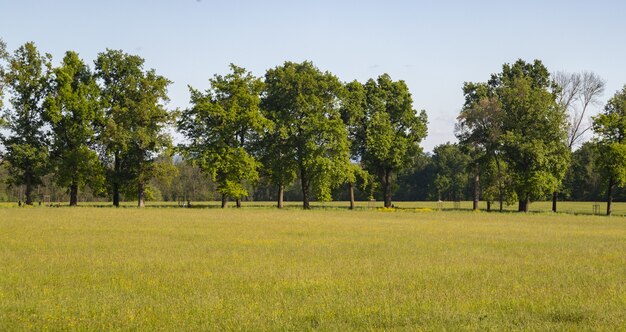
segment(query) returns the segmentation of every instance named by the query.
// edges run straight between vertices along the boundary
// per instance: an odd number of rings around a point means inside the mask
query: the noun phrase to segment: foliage
[[[35,187],[42,183],[42,178],[48,171],[48,138],[44,126],[42,102],[47,92],[51,56],[47,54],[41,55],[33,42],[28,42],[17,49],[9,59],[8,67],[3,74],[2,81],[8,89],[12,108],[5,109],[2,117],[7,134],[0,135],[0,143],[6,148],[1,157],[9,171],[8,184],[13,185],[26,185],[26,203],[31,205],[33,200],[32,193]]]
[[[598,155],[598,162],[605,177],[613,180],[616,185],[623,187],[626,183],[626,85],[622,90],[617,92],[608,102],[603,112],[593,118],[593,128],[597,138],[599,152]]]
[[[460,201],[463,196],[463,192],[467,184],[469,176],[467,172],[471,157],[464,153],[458,144],[447,143],[436,146],[433,151],[433,164],[435,168],[436,175],[434,181],[434,187],[437,191],[439,200],[443,199],[455,201]]]
[[[403,169],[411,166],[415,156],[421,151],[419,144],[426,135],[427,129],[427,117],[425,111],[418,112],[413,109],[413,101],[407,86],[404,81],[393,81],[389,75],[385,74],[380,76],[376,80],[370,79],[364,84],[363,91],[352,82],[348,87],[354,97],[351,102],[355,105],[344,112],[344,118],[351,119],[352,125],[351,130],[355,146],[352,151],[357,151],[366,170],[378,177],[381,183],[386,208],[391,206],[392,178]]]
[[[155,163],[156,158],[171,147],[171,138],[165,131],[166,126],[174,121],[176,114],[167,110],[163,104],[169,100],[167,94],[167,87],[171,82],[163,76],[157,75],[154,69],[145,71],[143,68],[144,60],[138,56],[126,54],[120,50],[109,50],[99,54],[96,62],[96,74],[102,83],[102,98],[105,109],[105,121],[100,137],[100,141],[104,148],[105,162],[109,167],[108,177],[111,184],[115,204],[119,202],[119,192],[123,186],[136,186],[139,206],[143,205],[144,188],[150,179],[162,172],[157,167],[161,164]]]
[[[52,136],[51,155],[51,160],[54,167],[56,181],[60,186],[71,187],[73,195],[77,195],[77,186],[83,187],[87,184],[94,189],[101,189],[104,185],[104,179],[97,153],[94,149],[97,129],[102,120],[103,115],[99,100],[99,88],[88,66],[80,59],[77,53],[68,50],[60,67],[53,69],[50,90],[44,103],[45,110],[43,116],[50,127]]]
[[[349,146],[346,128],[340,116],[339,104],[343,91],[343,86],[335,76],[328,72],[322,72],[311,63],[306,61],[301,63],[286,62],[281,66],[268,70],[265,76],[266,86],[262,103],[264,115],[274,123],[274,128],[265,138],[260,146],[263,162],[273,183],[278,186],[288,185],[298,175],[301,182],[304,208],[308,208],[310,196],[314,196],[319,200],[331,200],[331,189],[344,182],[350,173]]]
[[[196,164],[218,184],[217,191],[224,196],[239,199],[250,195],[245,187],[246,182],[253,183],[259,179],[258,171],[260,164],[250,153],[252,139],[257,139],[271,124],[260,112],[260,97],[263,87],[263,82],[244,69],[231,64],[231,73],[225,76],[216,75],[210,82],[212,87],[204,93],[190,87],[192,107],[182,112],[177,126],[190,142],[181,148],[187,158]]]

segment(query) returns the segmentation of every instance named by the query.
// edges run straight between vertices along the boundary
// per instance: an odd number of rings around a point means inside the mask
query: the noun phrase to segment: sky
[[[310,1],[122,0],[93,1],[87,0],[0,0],[0,36],[11,51],[28,41],[34,41],[41,51],[51,53],[56,66],[67,50],[77,51],[90,65],[99,53],[107,49],[118,49],[144,57],[147,66],[174,82],[169,88],[170,108],[186,108],[189,100],[188,84],[203,91],[209,87],[208,79],[217,74],[227,74],[230,62],[243,67],[262,77],[266,70],[280,65],[285,61],[312,61],[319,69],[332,72],[343,81],[366,80],[388,72],[394,80],[405,80],[412,94],[415,110],[425,109],[429,119],[429,134],[421,144],[426,152],[438,144],[455,141],[454,124],[463,103],[462,84],[468,81],[486,81],[491,74],[501,71],[502,65],[521,59],[528,61],[539,59],[552,71],[593,71],[606,80],[606,91],[601,99],[602,104],[626,83],[626,1],[547,1],[405,1],[395,0],[375,1],[361,0]]]

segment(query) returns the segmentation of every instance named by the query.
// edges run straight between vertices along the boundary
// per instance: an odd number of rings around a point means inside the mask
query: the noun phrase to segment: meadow
[[[317,208],[306,212],[295,208],[276,210],[269,203],[241,209],[124,208],[83,207],[75,208],[0,208],[0,331],[27,330],[422,330],[614,330],[626,327],[626,217],[536,213],[522,214],[416,209],[418,203],[393,212],[367,209],[365,202],[355,211],[339,208]]]

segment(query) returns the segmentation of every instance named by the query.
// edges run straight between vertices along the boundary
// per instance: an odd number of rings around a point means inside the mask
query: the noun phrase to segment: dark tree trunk
[[[28,205],[32,205],[33,203],[32,194],[33,190],[32,179],[30,175],[27,175],[26,177],[25,192],[25,204]]]
[[[121,170],[119,157],[117,151],[114,157],[114,171],[112,185],[113,206],[118,207],[119,207],[120,203],[120,193],[119,174]]]
[[[489,200],[487,200],[487,211],[490,212],[491,212],[491,201]]]
[[[552,195],[552,212],[557,212],[557,200],[558,192],[556,191],[554,191]]]
[[[476,164],[476,171],[474,183],[474,190],[473,205],[473,209],[474,211],[478,210],[479,201],[480,197],[480,168],[479,164]]]
[[[384,173],[383,183],[384,189],[384,207],[389,209],[392,205],[392,200],[391,202],[392,197],[391,192],[391,171],[389,170],[385,170]]]
[[[612,213],[612,208],[613,192],[613,188],[614,184],[612,176],[611,178],[610,176],[607,191],[607,213],[606,211],[607,216],[610,216]]]
[[[282,209],[284,206],[283,202],[285,201],[283,200],[284,194],[284,187],[283,185],[279,185],[278,195],[277,204],[277,208]]]
[[[303,209],[310,209],[310,205],[309,196],[310,192],[309,191],[309,183],[308,178],[306,172],[302,169],[300,173],[301,177],[301,181],[303,200]]]
[[[499,211],[502,212],[503,212],[503,198],[501,194],[499,201]]]
[[[145,193],[144,186],[143,182],[139,181],[137,188],[138,198],[138,207],[142,208],[143,207],[145,206]]]
[[[242,199],[238,198],[236,200],[236,206],[237,208],[241,208],[241,200]]]
[[[70,186],[70,206],[77,206],[78,200],[78,183],[75,181],[73,181]]]
[[[519,203],[519,207],[518,211],[521,212],[525,212],[525,213],[529,211],[529,204],[530,206],[529,196],[527,193],[524,198],[525,199],[520,199]]]
[[[354,187],[354,185],[353,183],[349,183],[349,187],[350,205],[350,210],[353,210],[355,207]]]
[[[227,204],[227,196],[223,194],[222,193],[221,202],[221,208],[226,208]]]

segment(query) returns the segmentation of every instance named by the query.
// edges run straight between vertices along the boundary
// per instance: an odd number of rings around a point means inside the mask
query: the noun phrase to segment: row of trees
[[[108,196],[116,207],[122,198],[134,196],[142,207],[151,185],[169,186],[180,168],[171,159],[175,154],[210,178],[225,207],[230,198],[240,207],[242,199],[270,190],[281,208],[285,193],[296,181],[305,210],[311,199],[330,200],[345,186],[353,208],[356,189],[371,196],[378,190],[386,208],[392,206],[392,193],[399,188],[406,197],[436,192],[438,198],[460,199],[470,190],[477,209],[479,200],[501,203],[519,201],[519,211],[528,211],[530,202],[551,195],[555,212],[557,199],[571,193],[563,179],[573,172],[573,150],[584,141],[588,108],[597,103],[605,83],[593,73],[551,75],[541,61],[509,63],[485,82],[463,84],[465,100],[455,131],[460,143],[439,145],[431,156],[423,154],[419,145],[427,133],[426,111],[416,111],[406,83],[392,80],[387,73],[364,83],[356,81],[345,83],[329,72],[322,72],[310,62],[288,62],[267,71],[262,79],[233,64],[229,73],[209,79],[210,87],[204,91],[190,87],[190,107],[183,110],[167,110],[169,80],[144,66],[143,58],[112,49],[99,54],[92,69],[74,52],[68,51],[58,67],[52,67],[50,54],[41,54],[33,43],[26,43],[10,55],[1,43],[0,91],[7,92],[9,105],[3,108],[2,162],[6,167],[9,186],[23,186],[26,204],[33,204],[33,191],[52,175],[57,185],[68,188],[71,206],[77,204],[79,188],[89,188],[99,195]],[[619,91],[608,103],[603,112],[592,120],[596,139],[584,147],[593,150],[593,167],[606,183],[609,215],[613,189],[626,183],[626,146],[624,141],[625,91]],[[435,170],[428,185],[420,187],[426,180],[414,178],[418,168]],[[166,129],[174,127],[186,141],[175,148]]]
[[[527,211],[531,200],[541,199],[552,193],[553,211],[557,212],[557,198],[568,170],[573,173],[571,160],[574,147],[580,144],[586,132],[592,128],[595,134],[594,141],[586,147],[595,150],[594,167],[606,182],[607,214],[611,214],[612,194],[615,186],[623,186],[626,182],[626,147],[624,138],[626,119],[626,87],[613,96],[600,114],[592,118],[592,125],[585,124],[589,107],[598,102],[598,97],[603,93],[605,84],[603,80],[593,73],[572,74],[562,73],[551,75],[539,60],[529,63],[520,60],[512,65],[505,64],[501,73],[493,74],[488,82],[464,84],[465,104],[458,118],[457,135],[461,146],[467,153],[471,165],[474,169],[474,209],[481,196],[488,201],[519,200],[519,211]]]
[[[333,189],[350,182],[350,187],[372,185],[373,174],[379,178],[384,195],[385,206],[391,206],[392,181],[396,173],[409,165],[426,133],[426,113],[415,111],[408,88],[403,81],[394,81],[386,74],[362,84],[358,82],[345,84],[329,72],[322,72],[310,62],[296,63],[288,62],[267,71],[263,80],[232,64],[231,72],[225,76],[217,75],[210,80],[210,88],[204,92],[190,87],[191,107],[181,111],[170,111],[163,105],[168,101],[167,88],[171,82],[154,71],[144,69],[144,59],[112,49],[98,54],[93,71],[75,52],[68,51],[59,66],[53,68],[50,55],[40,53],[33,43],[26,43],[12,54],[2,53],[6,66],[1,67],[3,90],[7,90],[11,107],[3,108],[2,162],[7,168],[9,185],[24,186],[26,204],[33,204],[33,192],[50,172],[59,186],[67,187],[70,193],[70,205],[77,205],[78,189],[87,187],[110,196],[116,207],[124,193],[135,191],[139,207],[144,205],[146,187],[151,179],[173,177],[176,169],[171,163],[156,160],[171,157],[175,150],[213,180],[225,206],[228,199],[234,199],[239,207],[241,199],[249,195],[247,188],[262,176],[277,190],[277,206],[282,207],[284,189],[298,179],[302,193],[303,208],[309,208],[310,199],[330,200]],[[188,142],[173,149],[171,137],[166,132],[168,125],[174,125]]]

